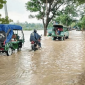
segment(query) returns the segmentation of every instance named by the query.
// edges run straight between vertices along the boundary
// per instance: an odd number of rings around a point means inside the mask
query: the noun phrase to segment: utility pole
[[[4,5],[5,13],[5,17],[9,16],[8,15],[7,6],[6,2]],[[7,0],[5,0],[5,1],[6,1]]]

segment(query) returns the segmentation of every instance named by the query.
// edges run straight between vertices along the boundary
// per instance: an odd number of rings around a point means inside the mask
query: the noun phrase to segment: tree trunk
[[[48,24],[44,22],[44,18],[42,21],[43,21],[44,31],[44,36],[48,35],[47,34],[47,28]]]
[[[47,27],[45,25],[44,30],[44,36],[48,35],[47,34]]]

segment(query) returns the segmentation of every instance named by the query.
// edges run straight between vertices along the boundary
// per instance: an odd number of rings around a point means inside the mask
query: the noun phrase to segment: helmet
[[[37,33],[37,31],[38,30],[34,29],[34,32]]]

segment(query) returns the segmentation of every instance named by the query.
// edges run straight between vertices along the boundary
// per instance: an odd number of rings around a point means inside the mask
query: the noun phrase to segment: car
[[[21,50],[22,46],[24,43],[25,42],[24,35],[23,31],[21,26],[17,25],[7,24],[0,24],[0,52],[6,52],[7,56],[8,56],[12,55],[13,51],[13,50],[18,49],[16,50]]]
[[[51,35],[53,40],[57,40],[56,39],[60,40],[64,40],[68,38],[69,38],[69,31],[67,27],[62,25],[53,25],[52,34],[53,35]]]

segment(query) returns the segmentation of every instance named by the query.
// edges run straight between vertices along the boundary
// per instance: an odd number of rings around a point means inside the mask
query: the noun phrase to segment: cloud
[[[37,18],[31,19],[29,19],[28,16],[28,12],[26,12],[23,14],[21,14],[17,12],[9,12],[10,19],[11,19],[15,22],[20,21],[18,22],[23,22],[27,21],[29,23],[43,23],[41,21],[36,19]]]
[[[15,11],[20,13],[24,13],[25,10],[26,12],[25,1],[27,0],[23,1],[25,0],[7,0],[7,6],[8,12],[11,11]]]

